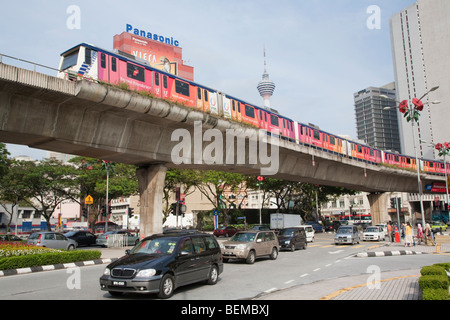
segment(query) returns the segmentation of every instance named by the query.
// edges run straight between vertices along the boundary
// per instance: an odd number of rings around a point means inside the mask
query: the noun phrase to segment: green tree
[[[20,168],[23,172],[19,179],[23,186],[25,195],[25,201],[42,215],[46,219],[48,231],[52,229],[50,220],[56,208],[63,200],[75,198],[79,193],[76,183],[76,177],[77,173],[74,167],[69,165],[64,165],[59,161],[51,159],[38,162],[24,161],[19,163]]]

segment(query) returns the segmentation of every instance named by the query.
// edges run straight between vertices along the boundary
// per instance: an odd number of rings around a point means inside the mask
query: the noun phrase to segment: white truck
[[[291,227],[298,227],[302,225],[302,219],[300,215],[292,214],[275,213],[270,215],[270,229],[274,230],[278,230]]]

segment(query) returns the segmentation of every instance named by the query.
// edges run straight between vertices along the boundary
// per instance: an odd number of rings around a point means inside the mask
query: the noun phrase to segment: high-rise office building
[[[400,152],[400,143],[397,113],[396,109],[385,110],[385,108],[395,106],[396,92],[394,82],[380,88],[372,87],[362,90],[354,94],[356,122],[357,128],[357,136],[359,140],[362,140],[369,145],[387,151],[395,151]],[[389,97],[388,99],[381,97],[383,96]]]
[[[411,123],[406,122],[404,118],[399,116],[399,123],[402,149],[402,153],[415,156],[414,143],[417,147],[418,156],[428,159],[437,158],[437,154],[431,144],[446,142],[450,141],[450,127],[448,122],[450,118],[450,109],[448,105],[450,101],[450,18],[450,0],[418,0],[416,3],[402,10],[391,18],[390,24],[392,48],[397,96],[397,101],[410,100],[421,97],[435,87],[439,86],[438,90],[429,93],[423,100],[425,104],[419,120],[419,125],[414,127],[414,137]],[[440,101],[440,104],[432,104],[433,101]]]

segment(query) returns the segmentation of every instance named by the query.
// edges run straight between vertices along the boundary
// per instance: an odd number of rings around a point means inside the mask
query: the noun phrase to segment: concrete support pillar
[[[372,217],[372,224],[374,225],[382,223],[385,223],[389,221],[388,207],[390,202],[390,193],[373,193],[368,195],[368,199],[370,204],[370,210]]]
[[[137,172],[140,195],[140,235],[141,239],[156,233],[162,233],[163,215],[163,191],[167,169],[165,165],[152,165],[138,168]]]

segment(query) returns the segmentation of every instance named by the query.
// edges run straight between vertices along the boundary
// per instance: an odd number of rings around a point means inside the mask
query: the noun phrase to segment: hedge
[[[419,285],[422,290],[422,300],[450,300],[449,286],[450,284],[450,278],[447,274],[446,270],[450,270],[450,263],[440,263],[430,266],[426,266],[421,269],[421,275],[422,275],[419,279]]]
[[[0,270],[16,269],[48,265],[68,263],[82,261],[99,259],[101,256],[101,251],[97,250],[77,250],[73,251],[51,252],[38,254],[19,256],[15,256],[0,258]]]

